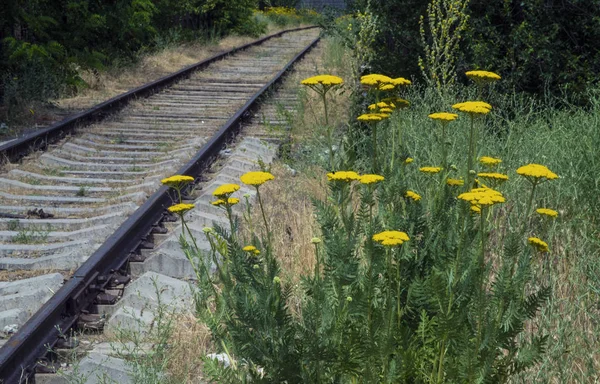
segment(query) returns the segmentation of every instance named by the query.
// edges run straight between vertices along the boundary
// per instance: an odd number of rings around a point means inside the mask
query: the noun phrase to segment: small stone
[[[18,329],[18,325],[16,324],[9,324],[11,325],[7,325],[3,328],[3,332],[6,334],[12,334],[16,333]]]

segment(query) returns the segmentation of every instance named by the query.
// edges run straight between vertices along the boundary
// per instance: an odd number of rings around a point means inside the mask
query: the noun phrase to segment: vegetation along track
[[[130,263],[144,261],[144,249],[152,248],[154,235],[166,232],[163,222],[171,219],[166,211],[173,198],[165,187],[160,187],[160,179],[175,173],[192,175],[201,180],[201,174],[216,157],[262,94],[279,79],[288,68],[317,42],[318,29],[301,29],[275,35],[218,60],[209,60],[205,68],[145,99],[134,99],[168,85],[169,81],[164,79],[98,106],[45,130],[36,137],[17,140],[0,148],[8,159],[20,158],[28,148],[44,147],[48,151],[29,154],[19,164],[7,164],[1,175],[0,192],[0,328],[20,327],[0,350],[0,380],[5,383],[32,382],[39,361],[50,349],[69,342],[61,336],[74,327],[94,327],[101,320],[99,316],[88,312],[92,305],[113,304],[119,296],[114,289],[129,283]],[[104,119],[86,127],[81,127],[54,144],[48,145],[48,141],[62,136],[79,124],[100,118]],[[127,106],[112,116],[104,116],[127,102]],[[261,151],[261,145],[250,142],[242,145]]]

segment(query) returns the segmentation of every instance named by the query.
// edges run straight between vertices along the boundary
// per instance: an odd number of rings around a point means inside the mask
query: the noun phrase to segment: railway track
[[[102,329],[109,315],[116,319],[119,308],[114,304],[126,294],[127,287],[142,284],[148,273],[158,272],[180,279],[192,277],[189,263],[178,255],[174,242],[177,232],[165,210],[174,200],[167,189],[160,186],[160,179],[175,173],[192,175],[198,179],[188,197],[203,208],[194,218],[195,229],[219,219],[216,211],[207,201],[211,186],[256,167],[257,160],[271,161],[275,150],[257,137],[270,136],[259,128],[253,137],[233,140],[243,121],[249,121],[249,126],[260,126],[262,122],[250,118],[259,98],[281,80],[283,74],[319,40],[317,29],[301,29],[278,34],[187,69],[111,100],[28,137],[0,146],[0,151],[9,159],[24,158],[16,164],[6,164],[0,178],[0,329],[12,335],[0,350],[0,381],[6,383],[35,382],[37,374],[55,369],[56,354],[48,351],[70,346],[69,329]],[[261,118],[273,126],[284,123],[276,114],[276,105],[267,103]],[[291,103],[296,95],[290,92],[279,94],[278,105]],[[142,276],[131,285],[132,276]],[[40,148],[46,150],[26,154]]]

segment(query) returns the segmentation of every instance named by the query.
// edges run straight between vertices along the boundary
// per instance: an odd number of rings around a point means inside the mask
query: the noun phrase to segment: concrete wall
[[[321,9],[325,7],[329,7],[343,9],[346,7],[346,0],[300,0],[299,5],[302,7],[317,9]]]

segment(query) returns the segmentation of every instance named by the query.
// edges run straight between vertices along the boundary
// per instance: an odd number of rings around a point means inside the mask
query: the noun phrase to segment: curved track
[[[160,178],[176,173],[200,177],[254,106],[260,96],[270,89],[293,64],[317,42],[318,29],[291,31],[260,40],[240,51],[219,56],[111,100],[44,130],[35,137],[25,138],[0,147],[8,159],[20,158],[27,150],[41,147],[48,150],[29,154],[19,164],[7,164],[0,176],[0,328],[20,328],[0,350],[0,380],[6,383],[32,382],[39,359],[46,355],[48,349],[65,342],[59,337],[74,326],[87,327],[99,322],[99,317],[84,311],[92,305],[112,304],[119,298],[115,291],[130,281],[130,262],[139,263],[145,259],[143,250],[153,248],[153,235],[167,232],[162,222],[172,220],[164,211],[173,201],[166,188],[160,186]],[[95,124],[75,129],[78,125],[99,119]],[[259,145],[245,143],[250,150],[261,150]],[[119,113],[106,117],[107,112],[121,108]],[[134,99],[153,92],[158,92],[144,99]],[[51,145],[47,143],[69,135]],[[190,78],[172,84],[185,76]]]

